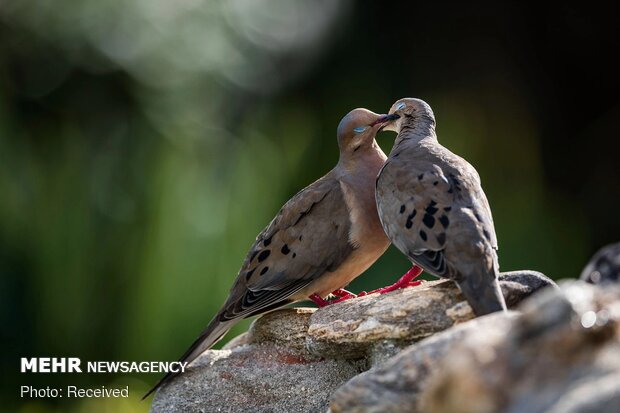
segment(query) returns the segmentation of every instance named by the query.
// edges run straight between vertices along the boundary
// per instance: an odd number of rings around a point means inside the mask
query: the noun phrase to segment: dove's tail
[[[239,319],[224,321],[223,322],[219,320],[219,313],[209,324],[205,329],[179,360],[181,362],[185,362],[190,363],[206,350],[210,348],[226,334]],[[174,373],[169,372],[162,378],[143,396],[142,400],[146,399],[151,394],[175,377],[181,373],[179,372]]]
[[[466,276],[456,283],[472,308],[476,316],[480,316],[494,312],[506,310],[506,305],[496,274],[498,273],[494,270],[487,273],[479,273]]]

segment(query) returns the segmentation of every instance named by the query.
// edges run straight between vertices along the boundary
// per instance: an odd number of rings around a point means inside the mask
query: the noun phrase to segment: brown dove
[[[506,309],[505,303],[497,279],[499,268],[497,253],[498,246],[491,211],[477,172],[469,163],[439,144],[435,131],[435,117],[429,105],[420,99],[405,98],[396,102],[389,111],[391,120],[383,129],[398,132],[394,146],[376,181],[376,196],[378,212],[384,229],[392,243],[414,263],[427,272],[436,276],[450,279],[456,282],[477,316]]]
[[[377,175],[387,157],[375,141],[376,134],[384,125],[388,115],[379,115],[365,109],[355,109],[346,115],[339,124],[337,134],[340,156],[337,165],[327,174],[299,192],[283,206],[268,226],[258,235],[243,264],[224,304],[205,329],[179,361],[190,362],[212,346],[239,320],[267,312],[297,301],[311,299],[321,306],[329,303],[322,299],[333,292],[342,298],[354,296],[341,289],[363,272],[383,254],[389,245],[377,214],[374,183]],[[169,373],[147,393],[146,397],[175,375]]]

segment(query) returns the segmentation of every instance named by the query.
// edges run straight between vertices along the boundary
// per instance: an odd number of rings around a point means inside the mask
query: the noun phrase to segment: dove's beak
[[[374,126],[380,124],[384,124],[390,122],[399,118],[400,116],[396,114],[390,114],[386,115],[381,115],[377,120],[373,122],[370,126]]]

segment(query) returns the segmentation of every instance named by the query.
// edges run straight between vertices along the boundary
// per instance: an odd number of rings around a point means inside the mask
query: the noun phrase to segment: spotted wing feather
[[[347,258],[354,248],[349,242],[349,233],[351,226],[349,214],[339,182],[327,176],[301,191],[285,204],[274,219],[258,236],[245,260],[221,314],[223,320],[249,316],[284,301],[311,283],[327,271],[333,271]]]
[[[458,278],[461,271],[456,264],[446,258],[445,252],[452,233],[472,233],[471,239],[478,239],[475,233],[484,232],[488,235],[488,241],[496,248],[497,244],[489,206],[480,187],[478,174],[467,162],[447,151],[436,151],[411,151],[400,158],[391,156],[379,176],[377,182],[377,200],[379,212],[386,233],[395,245],[426,271],[440,277]]]

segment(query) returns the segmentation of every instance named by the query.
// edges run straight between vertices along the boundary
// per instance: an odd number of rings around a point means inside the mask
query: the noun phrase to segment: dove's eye
[[[400,110],[404,108],[407,105],[403,102],[402,102],[398,104],[396,108],[396,110]]]
[[[353,131],[358,134],[363,132],[369,127],[367,126],[360,126],[355,128],[354,127]]]

